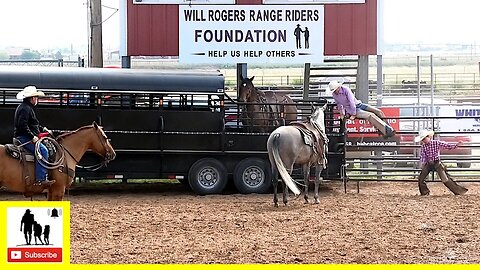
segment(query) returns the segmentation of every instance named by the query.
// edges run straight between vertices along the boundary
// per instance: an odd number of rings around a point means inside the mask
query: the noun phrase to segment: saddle
[[[20,147],[21,143],[21,142],[14,138],[13,140],[13,144],[7,144],[4,146],[7,154],[16,159],[19,159],[20,161],[33,162],[35,161],[35,157],[34,154],[22,147]],[[56,154],[56,150],[54,146],[46,140],[43,144],[47,147],[49,155],[48,160],[51,162],[53,162],[55,158]]]
[[[18,141],[14,138],[14,144],[7,144],[4,146],[7,154],[14,158],[19,160],[22,161],[30,162],[34,162],[34,155],[22,147],[19,147]]]
[[[297,122],[299,121],[290,123],[293,126],[298,129],[301,133],[305,144],[313,148],[313,150],[317,158],[317,163],[322,165],[325,170],[327,163],[326,153],[328,152],[328,139],[325,133],[313,123],[310,121]]]
[[[23,147],[20,146],[21,142],[14,138],[13,140],[13,144],[7,144],[4,146],[7,154],[13,158],[18,159],[22,166],[22,175],[24,180],[25,186],[25,190],[24,197],[31,197],[35,193],[41,193],[44,189],[41,185],[37,186],[33,185],[35,182],[35,177],[30,174],[27,168],[27,164],[35,161],[35,157],[33,153],[30,152]],[[54,161],[56,153],[55,147],[48,141],[45,141],[44,144],[47,148],[49,153],[49,158],[48,158],[50,162]]]

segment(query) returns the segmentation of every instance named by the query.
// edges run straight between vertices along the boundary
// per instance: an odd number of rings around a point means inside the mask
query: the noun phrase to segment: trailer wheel
[[[271,170],[269,162],[259,158],[247,158],[239,162],[235,168],[233,176],[234,183],[238,191],[245,194],[252,193],[264,193],[268,192],[271,186],[271,176],[272,178]]]
[[[459,162],[458,164],[457,162],[457,167],[462,168],[469,168],[471,167],[471,163],[469,162]]]
[[[188,178],[188,182],[190,186],[194,192],[200,195],[211,194],[216,194],[221,193],[224,189],[226,185],[228,180],[227,175],[227,171],[225,167],[222,163],[215,159],[211,158],[204,158],[195,162],[191,167],[189,171]]]

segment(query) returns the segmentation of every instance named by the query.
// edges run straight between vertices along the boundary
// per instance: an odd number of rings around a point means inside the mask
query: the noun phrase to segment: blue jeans
[[[368,109],[369,105],[367,104],[362,103],[358,103],[357,105],[356,103],[356,108],[359,109],[366,111],[368,111]]]
[[[35,169],[36,181],[38,182],[42,182],[46,180],[47,173],[47,169],[41,165],[40,164],[36,157],[35,158]],[[48,150],[45,145],[41,143],[40,146],[40,152],[42,156],[45,160],[48,160]],[[33,143],[28,143],[22,147],[26,149],[32,153],[34,153],[35,149],[35,144]],[[20,137],[15,137],[23,144],[31,141],[28,136],[18,136]]]
[[[363,103],[359,103],[357,104],[356,105],[356,113],[357,113],[356,117],[361,119],[365,119],[367,120],[374,126],[384,135],[388,137],[394,136],[393,131],[395,130],[384,121],[381,119],[385,119],[385,115],[382,111],[375,107]]]

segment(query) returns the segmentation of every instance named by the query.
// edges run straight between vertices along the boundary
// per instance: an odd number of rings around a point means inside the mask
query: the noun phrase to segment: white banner
[[[441,106],[439,112],[439,116],[446,117],[453,117],[448,119],[440,119],[439,123],[440,131],[445,132],[480,132],[480,105],[478,106]]]
[[[186,5],[199,5],[224,4],[231,4],[231,5],[235,4],[235,0],[133,0],[133,4],[154,4],[163,5],[167,4]]]
[[[323,62],[324,34],[324,8],[320,5],[311,6],[299,5],[294,6],[286,5],[250,6],[241,5],[231,6],[179,6],[179,61],[185,63],[303,63],[318,63]]]

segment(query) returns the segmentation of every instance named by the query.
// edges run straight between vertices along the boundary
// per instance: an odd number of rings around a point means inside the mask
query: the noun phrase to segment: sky
[[[478,13],[480,9],[480,1],[470,0],[443,1],[437,0],[384,0],[384,11],[383,22],[385,43],[416,44],[471,44],[480,43],[480,33]],[[4,0],[1,4],[2,14],[0,18],[0,49],[11,46],[26,47],[37,49],[67,47],[73,46],[75,48],[82,46],[86,47],[88,43],[88,25],[86,0]],[[119,8],[120,0],[102,0],[104,20],[112,14],[114,15],[103,23],[103,41],[105,51],[118,49],[120,42],[119,26],[120,20],[120,13],[110,8]]]
[[[0,48],[10,47],[8,46],[30,47],[36,49],[56,47],[87,46],[89,26],[87,16],[89,12],[85,0],[2,0],[1,5],[2,14],[0,17]],[[119,44],[119,31],[120,17],[119,13],[114,10],[119,8],[119,0],[102,0],[102,17],[104,21],[102,29],[104,48],[118,48]],[[106,20],[112,13],[112,17]]]
[[[442,1],[440,0],[384,0],[384,39],[386,43],[417,44],[415,43],[432,44],[472,44],[475,42],[480,43],[479,13],[480,7],[480,1],[470,0]]]

